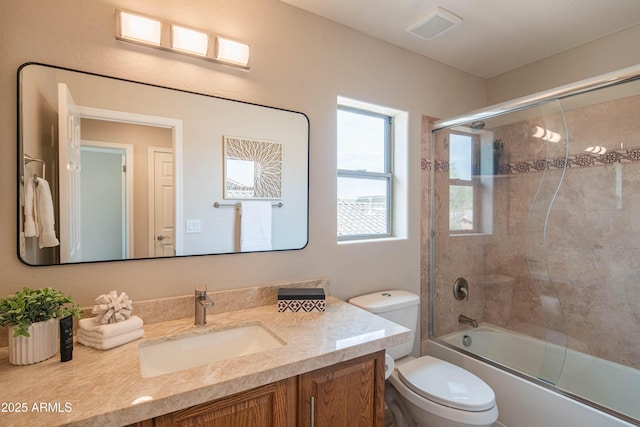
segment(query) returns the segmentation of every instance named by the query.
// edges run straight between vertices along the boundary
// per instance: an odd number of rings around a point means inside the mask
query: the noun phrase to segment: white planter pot
[[[35,323],[30,326],[28,330],[30,337],[21,336],[13,337],[13,327],[8,327],[9,341],[9,363],[16,365],[25,365],[37,363],[53,357],[58,351],[59,343],[59,319],[55,318],[46,321]]]

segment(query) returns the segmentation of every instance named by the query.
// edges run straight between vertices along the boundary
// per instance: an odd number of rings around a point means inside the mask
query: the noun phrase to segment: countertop
[[[411,340],[411,332],[405,328],[329,296],[326,312],[298,313],[287,312],[279,313],[275,304],[207,316],[207,326],[193,326],[193,318],[168,321],[146,325],[144,338],[107,351],[100,351],[74,343],[73,361],[61,363],[58,355],[44,362],[27,366],[13,366],[8,363],[8,348],[0,348],[0,426],[28,426],[86,425],[117,426],[129,424],[195,405],[378,351]],[[179,334],[202,328],[221,329],[248,322],[259,322],[286,342],[286,346],[150,378],[141,377],[138,356],[138,344],[144,340]]]

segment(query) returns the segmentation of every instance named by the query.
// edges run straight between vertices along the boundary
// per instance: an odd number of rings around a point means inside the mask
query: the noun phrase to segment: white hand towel
[[[78,332],[77,341],[81,344],[101,350],[106,350],[131,342],[144,336],[144,330],[142,328],[101,340],[96,340],[91,337],[87,337],[85,331],[81,330]]]
[[[55,233],[54,227],[55,223],[53,202],[49,184],[46,180],[38,177],[37,179],[36,194],[37,220],[39,229],[39,245],[40,249],[47,247],[54,247],[60,245]]]
[[[240,214],[241,216],[241,226],[240,243],[242,252],[272,250],[271,238],[272,218],[272,204],[268,201],[242,201]]]
[[[35,196],[34,189],[35,183],[33,179],[29,179],[25,182],[24,209],[24,233],[25,237],[33,237],[37,236],[37,229],[35,215],[36,215],[35,206]]]
[[[132,331],[143,327],[143,320],[137,316],[133,316],[124,321],[103,325],[96,322],[94,318],[87,318],[79,320],[79,327],[81,331],[85,331],[88,336],[94,336],[97,338],[108,338]]]

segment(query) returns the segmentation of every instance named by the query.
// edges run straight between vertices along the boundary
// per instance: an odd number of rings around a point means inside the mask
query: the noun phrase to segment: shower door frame
[[[430,139],[430,158],[434,160],[435,148],[435,132],[441,130],[522,110],[580,94],[633,81],[640,80],[640,65],[634,65],[623,69],[537,93],[507,101],[446,119],[434,121],[431,128]],[[550,383],[525,374],[514,369],[458,347],[441,340],[434,335],[435,315],[434,305],[435,301],[435,222],[434,215],[430,212],[429,219],[429,286],[428,335],[427,340],[457,352],[475,359],[520,378],[613,416],[636,425],[638,420],[558,387]],[[432,167],[429,178],[429,205],[431,210],[435,205],[435,168]]]

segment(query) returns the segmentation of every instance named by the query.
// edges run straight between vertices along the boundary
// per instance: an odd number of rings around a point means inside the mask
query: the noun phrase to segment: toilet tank
[[[410,329],[412,333],[412,339],[408,343],[392,347],[387,349],[387,353],[395,360],[408,355],[412,352],[416,333],[418,325],[419,301],[419,296],[411,292],[400,290],[389,290],[363,295],[349,299],[348,303],[363,309]]]

